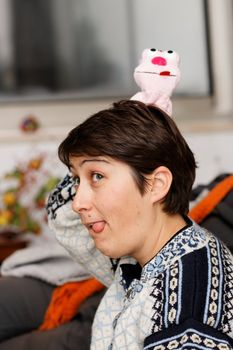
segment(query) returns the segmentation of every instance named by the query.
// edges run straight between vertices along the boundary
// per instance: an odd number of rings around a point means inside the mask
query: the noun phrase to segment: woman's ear
[[[164,199],[167,194],[168,193],[171,186],[173,177],[171,172],[168,168],[164,166],[159,166],[161,167],[156,168],[152,174],[152,178],[151,197],[153,203],[159,202],[160,200]]]

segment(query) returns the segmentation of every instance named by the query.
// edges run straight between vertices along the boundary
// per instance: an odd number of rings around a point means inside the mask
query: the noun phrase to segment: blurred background
[[[180,54],[182,79],[173,97],[173,115],[195,154],[199,165],[196,183],[206,182],[219,173],[227,171],[231,172],[233,168],[233,0],[165,0],[161,1],[157,0],[67,0],[0,0],[0,141],[1,163],[0,174],[12,169],[17,162],[40,152],[56,152],[57,146],[71,128],[95,112],[110,105],[112,101],[132,96],[138,89],[133,77],[133,72],[144,48],[173,49]]]

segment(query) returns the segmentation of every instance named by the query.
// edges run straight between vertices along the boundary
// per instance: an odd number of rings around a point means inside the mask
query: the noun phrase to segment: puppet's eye
[[[174,53],[173,52],[173,50],[168,50],[167,52],[170,54]]]
[[[154,51],[153,52],[157,50],[155,48],[151,48],[150,51]]]

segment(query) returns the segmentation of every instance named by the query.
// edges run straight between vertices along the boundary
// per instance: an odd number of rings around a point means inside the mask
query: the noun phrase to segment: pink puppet
[[[170,50],[164,51],[151,48],[143,51],[140,63],[135,69],[134,73],[134,77],[137,84],[141,89],[141,92],[136,93],[130,100],[138,100],[147,104],[155,105],[164,110],[167,114],[172,115],[172,104],[170,98],[174,89],[180,81],[179,56],[175,51]]]

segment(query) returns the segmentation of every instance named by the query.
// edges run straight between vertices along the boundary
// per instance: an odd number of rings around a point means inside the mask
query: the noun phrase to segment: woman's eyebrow
[[[98,159],[95,158],[91,159],[86,159],[81,162],[80,166],[81,166],[86,163],[89,162],[103,162],[109,164],[110,164],[109,161],[108,161],[105,159]]]

